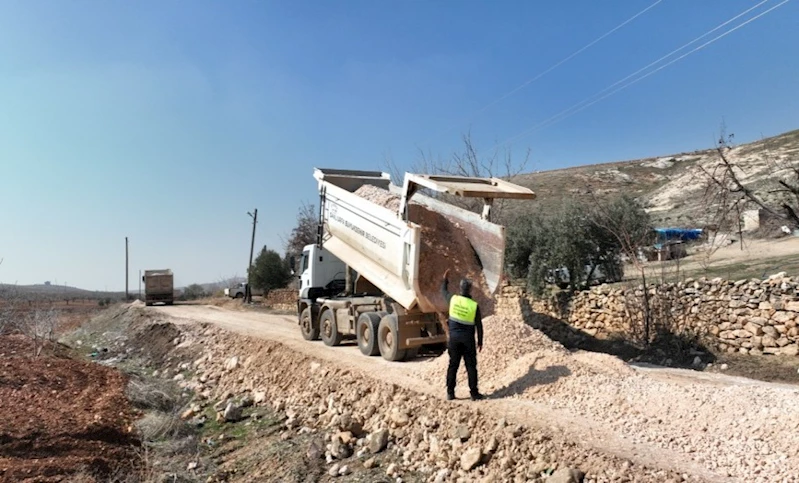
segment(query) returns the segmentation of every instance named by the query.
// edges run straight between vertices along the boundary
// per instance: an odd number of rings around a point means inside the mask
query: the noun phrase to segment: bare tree
[[[471,132],[462,135],[462,150],[453,152],[449,157],[437,156],[420,148],[417,153],[417,157],[410,167],[411,171],[422,174],[437,174],[453,176],[489,178],[495,177],[509,179],[517,176],[525,171],[529,162],[531,151],[527,150],[521,162],[517,163],[514,159],[510,150],[497,147],[488,152],[479,152],[472,139]],[[482,210],[483,200],[479,199],[469,199],[447,196],[446,201],[477,213]],[[394,162],[390,155],[384,155],[384,166],[391,175],[394,183],[401,184],[403,179],[402,172]],[[496,200],[492,208],[492,218],[502,221],[502,212],[506,205],[505,200]]]
[[[763,153],[772,169],[772,183],[776,184],[768,193],[785,195],[775,206],[762,198],[754,188],[741,180],[745,173],[742,167],[731,159],[732,142],[733,134],[727,136],[723,125],[716,149],[720,161],[710,169],[700,166],[708,181],[706,196],[716,207],[715,217],[720,223],[733,224],[740,236],[743,230],[742,215],[747,205],[753,205],[778,219],[784,220],[795,226],[799,226],[799,165],[782,166],[775,160],[771,159],[767,143],[763,143],[764,148]],[[783,177],[785,172],[789,174],[788,178]]]
[[[284,240],[286,254],[295,256],[301,254],[305,246],[316,242],[319,215],[315,209],[315,205],[303,202],[298,210],[295,227],[292,230],[287,239]],[[296,267],[291,268],[296,270]]]
[[[21,332],[29,338],[30,338],[33,344],[33,353],[34,357],[38,357],[46,344],[54,342],[56,337],[56,333],[60,320],[60,316],[59,311],[53,308],[47,309],[36,309],[21,320]]]

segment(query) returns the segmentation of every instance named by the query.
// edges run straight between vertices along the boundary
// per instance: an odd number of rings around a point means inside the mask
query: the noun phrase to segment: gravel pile
[[[478,302],[483,313],[487,315],[493,313],[493,297],[487,285],[479,258],[463,230],[457,222],[452,222],[444,216],[412,202],[409,211],[409,220],[421,226],[420,269],[419,283],[421,295],[440,312],[448,312],[448,307],[440,293],[440,284],[444,272],[450,268],[450,290],[457,291],[459,281],[463,278],[469,278],[473,283],[472,295]],[[399,206],[400,198],[383,189],[370,185],[364,185],[354,193],[359,196],[396,212]]]
[[[538,331],[525,326],[520,315],[515,318],[509,316],[485,320],[485,348],[478,358],[481,390],[493,396],[526,399],[596,421],[633,443],[647,443],[674,451],[706,468],[741,481],[754,482],[799,481],[799,456],[796,449],[799,445],[799,410],[796,405],[799,388],[739,380],[732,382],[698,383],[689,376],[661,374],[656,377],[635,371],[618,359],[604,354],[581,352],[570,353]],[[446,354],[422,366],[419,376],[443,389],[448,358]],[[459,377],[459,390],[465,390],[465,371],[462,367]]]

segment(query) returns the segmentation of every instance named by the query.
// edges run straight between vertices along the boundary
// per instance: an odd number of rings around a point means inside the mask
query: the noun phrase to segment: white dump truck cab
[[[306,245],[303,250],[299,268],[300,276],[300,299],[313,299],[323,296],[334,296],[345,289],[347,265],[322,247],[315,245]]]

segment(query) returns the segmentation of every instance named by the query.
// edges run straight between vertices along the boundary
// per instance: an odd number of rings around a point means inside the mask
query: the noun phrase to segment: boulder
[[[384,450],[388,443],[388,438],[389,434],[387,429],[381,429],[369,435],[368,440],[368,447],[372,454],[376,454]]]
[[[461,456],[460,460],[460,464],[461,468],[465,471],[470,471],[479,465],[481,461],[483,456],[481,448],[472,448],[465,451]]]
[[[229,422],[234,422],[239,421],[242,417],[242,408],[234,403],[233,402],[229,402],[224,410],[223,415],[224,421]]]

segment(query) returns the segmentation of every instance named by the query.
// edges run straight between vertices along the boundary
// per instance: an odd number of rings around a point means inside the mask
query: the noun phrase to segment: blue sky
[[[479,1],[475,0],[209,1],[73,1],[3,0],[0,7],[0,202],[5,208],[0,218],[0,282],[27,284],[50,280],[90,289],[124,289],[124,236],[131,237],[131,287],[138,269],[171,267],[180,285],[245,274],[251,225],[246,212],[257,206],[260,219],[256,244],[282,249],[281,237],[291,229],[298,204],[316,198],[312,167],[379,169],[388,154],[402,167],[411,165],[419,148],[444,156],[459,148],[459,135],[470,129],[480,151],[490,148],[588,97],[759,2],[754,0],[663,0],[649,11],[502,102],[479,110],[649,6],[654,0]],[[799,128],[799,1],[793,1],[621,92],[509,146],[517,155],[531,148],[531,169],[546,169],[672,153],[711,146],[722,119],[740,142]],[[779,3],[771,0],[741,21]]]

